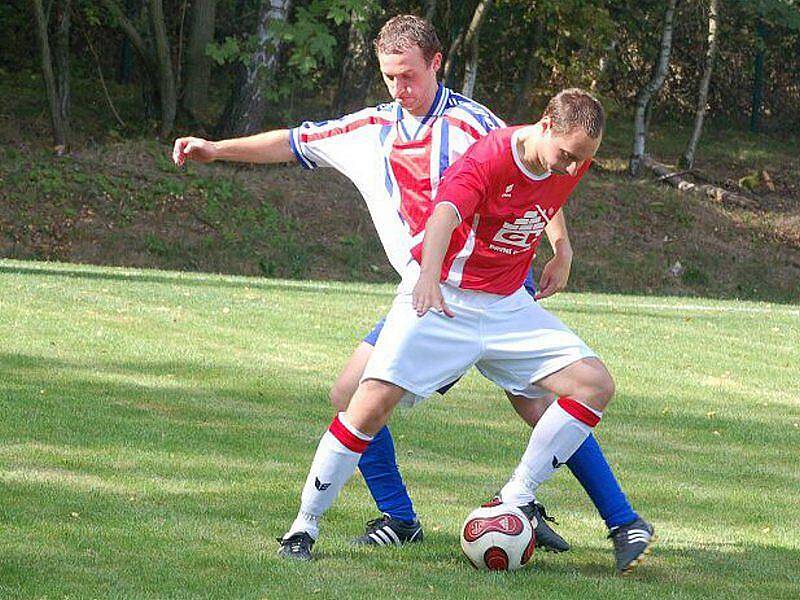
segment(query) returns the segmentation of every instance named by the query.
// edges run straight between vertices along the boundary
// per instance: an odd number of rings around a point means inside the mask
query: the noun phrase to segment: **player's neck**
[[[524,128],[517,137],[517,153],[526,169],[535,175],[546,175],[549,171],[542,163],[538,155],[538,141],[542,134],[541,124],[537,123]]]

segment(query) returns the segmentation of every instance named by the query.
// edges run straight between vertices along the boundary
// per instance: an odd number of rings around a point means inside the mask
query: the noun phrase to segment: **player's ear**
[[[430,64],[430,68],[432,68],[435,73],[439,73],[438,72],[441,66],[442,58],[442,54],[438,51],[431,60]]]

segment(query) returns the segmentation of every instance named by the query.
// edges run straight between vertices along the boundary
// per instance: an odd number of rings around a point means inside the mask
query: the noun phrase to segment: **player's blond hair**
[[[407,14],[394,16],[384,24],[373,43],[376,53],[391,54],[403,53],[416,46],[421,49],[426,63],[429,64],[436,54],[442,52],[442,45],[432,24],[424,19],[414,15]]]
[[[605,124],[605,114],[602,105],[591,93],[579,88],[569,88],[561,91],[549,101],[542,116],[550,118],[554,133],[558,135],[564,135],[573,131],[576,127],[580,127],[593,139],[597,139],[602,135]]]

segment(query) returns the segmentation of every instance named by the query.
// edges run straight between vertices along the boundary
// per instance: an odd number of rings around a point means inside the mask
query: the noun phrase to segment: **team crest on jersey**
[[[495,242],[527,249],[540,237],[546,223],[541,214],[541,209],[528,211],[521,217],[516,219],[512,222],[505,222],[495,235],[492,241]]]

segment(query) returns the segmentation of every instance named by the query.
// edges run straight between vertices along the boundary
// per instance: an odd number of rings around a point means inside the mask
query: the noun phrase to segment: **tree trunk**
[[[174,126],[177,104],[177,97],[175,79],[173,72],[172,63],[163,10],[162,0],[150,0],[149,4],[151,23],[154,39],[155,55],[158,72],[158,86],[160,101],[160,137],[165,138],[169,136]]]
[[[699,86],[697,110],[695,117],[694,128],[686,150],[681,162],[682,167],[691,169],[693,167],[697,145],[701,134],[706,108],[709,86],[716,54],[719,10],[719,0],[710,0],[708,11],[708,44],[703,75]]]
[[[190,36],[187,47],[186,66],[186,77],[183,95],[183,106],[193,119],[204,109],[207,103],[211,69],[211,61],[205,52],[206,48],[213,40],[215,26],[216,0],[195,0],[192,7],[190,31]]]
[[[530,51],[522,79],[517,83],[514,104],[511,114],[513,122],[518,123],[525,121],[530,115],[528,110],[530,105],[529,100],[533,89],[535,85],[539,80],[538,73],[541,68],[541,61],[534,49],[541,47],[545,31],[545,23],[543,19],[537,19],[534,23],[533,33],[531,37]]]
[[[117,73],[117,82],[121,84],[130,84],[133,79],[133,71],[134,67],[133,58],[133,49],[131,40],[126,36],[124,36],[121,43]],[[136,19],[140,6],[138,0],[125,0],[125,13],[128,19]]]
[[[58,106],[59,113],[68,137],[71,128],[70,123],[70,101],[69,41],[71,22],[71,0],[56,0],[54,5],[55,13],[54,60]]]
[[[443,70],[442,78],[448,86],[453,87],[452,84],[451,77],[453,73],[456,60],[464,39],[465,32],[465,28],[462,28],[457,35],[450,47],[448,51]]]
[[[652,77],[639,93],[637,98],[634,122],[634,139],[632,155],[629,162],[629,173],[633,176],[638,175],[645,153],[645,146],[647,130],[645,119],[646,112],[652,96],[662,87],[667,74],[672,43],[673,19],[677,0],[668,0],[668,4],[664,18],[658,62]]]
[[[37,29],[37,34],[41,55],[41,62],[46,94],[49,106],[53,131],[53,145],[54,153],[59,156],[65,154],[68,149],[69,132],[61,108],[61,104],[58,93],[58,87],[54,73],[49,40],[48,25],[41,0],[32,0],[32,6],[34,11]]]
[[[462,88],[462,93],[470,98],[473,94],[477,76],[479,53],[479,38],[480,30],[493,4],[493,0],[480,0],[476,8],[464,38],[464,44],[469,50],[465,65],[464,80]]]
[[[764,37],[764,24],[759,16],[756,29],[757,31],[757,45],[754,63],[754,70],[750,122],[750,128],[752,132],[759,132],[761,128],[761,119],[763,108],[763,96],[765,73],[765,63],[766,47]]]
[[[153,73],[157,68],[155,62],[144,41],[133,23],[122,10],[116,0],[104,0],[104,3],[110,13],[131,43],[144,64],[146,69],[149,73]]]
[[[688,181],[682,177],[682,171],[675,172],[666,165],[655,160],[648,156],[644,156],[642,166],[651,169],[658,177],[658,181],[664,182],[683,192],[690,192],[697,193],[717,202],[723,202],[750,209],[755,209],[759,206],[755,201],[742,195],[731,192],[720,187],[708,184],[696,184]]]
[[[606,46],[604,55],[599,60],[597,77],[592,82],[590,88],[593,92],[609,90],[609,85],[614,75],[618,59],[619,42],[615,39]]]
[[[425,12],[424,17],[427,21],[432,23],[436,12],[437,4],[437,0],[426,0],[425,5]]]
[[[349,30],[347,51],[343,61],[337,90],[333,105],[333,114],[342,114],[364,105],[375,68],[372,59],[374,55],[371,50],[370,37],[372,33],[367,25],[369,20],[368,16],[354,10],[351,14],[351,22]]]
[[[258,48],[251,57],[241,77],[237,77],[237,84],[224,116],[221,131],[223,138],[253,134],[260,131],[268,106],[267,92],[277,70],[279,49],[279,42],[269,29],[269,25],[273,20],[286,21],[291,5],[291,0],[262,0],[261,5],[256,36],[258,40]]]

